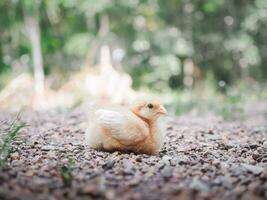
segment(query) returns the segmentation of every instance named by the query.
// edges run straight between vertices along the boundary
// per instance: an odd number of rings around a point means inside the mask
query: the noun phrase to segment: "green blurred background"
[[[248,85],[255,92],[261,92],[267,77],[267,0],[234,0],[230,1],[216,0],[93,0],[0,0],[0,89],[4,88],[7,83],[19,74],[27,72],[41,78],[44,73],[52,88],[59,88],[75,73],[89,67],[94,66],[99,62],[99,50],[102,45],[108,45],[111,52],[111,60],[115,70],[127,72],[131,75],[134,89],[141,89],[146,88],[159,94],[175,94],[179,92],[195,91],[196,97],[204,91],[209,90],[228,95],[229,89],[236,88],[243,94]],[[194,98],[190,93],[190,101],[185,104],[190,106]]]

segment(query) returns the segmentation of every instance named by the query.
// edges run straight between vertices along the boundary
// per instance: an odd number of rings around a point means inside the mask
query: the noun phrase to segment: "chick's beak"
[[[163,107],[165,106],[160,105],[157,113],[161,114],[166,115],[168,114],[167,110]]]

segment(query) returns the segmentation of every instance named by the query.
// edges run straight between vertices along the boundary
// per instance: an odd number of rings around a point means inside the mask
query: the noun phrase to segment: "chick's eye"
[[[152,110],[153,106],[152,104],[148,104],[147,106],[150,110],[151,108]]]

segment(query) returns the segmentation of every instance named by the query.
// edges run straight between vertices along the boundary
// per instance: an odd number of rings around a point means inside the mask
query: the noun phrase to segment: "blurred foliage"
[[[235,0],[231,1],[215,0],[130,0],[76,0],[1,0],[0,5],[0,87],[3,87],[4,81],[2,74],[10,73],[15,74],[25,71],[32,71],[31,46],[26,36],[24,24],[25,17],[29,15],[34,16],[40,22],[42,50],[46,75],[60,74],[65,76],[76,70],[79,70],[93,45],[96,40],[100,40],[99,33],[101,16],[109,16],[109,33],[103,40],[111,46],[114,63],[121,63],[125,70],[132,75],[135,88],[148,87],[160,92],[164,92],[186,87],[197,87],[206,80],[215,87],[225,92],[225,88],[237,83],[241,80],[265,81],[267,77],[267,26],[267,0]],[[192,103],[188,102],[184,107],[190,107]],[[96,58],[92,62],[98,62]]]
[[[179,90],[171,93],[169,92],[161,97],[167,104],[167,108],[171,115],[181,115],[187,113],[194,113],[203,116],[203,115],[212,113],[223,118],[223,119],[228,121],[245,118],[248,113],[244,111],[250,104],[254,104],[259,102],[266,101],[267,97],[267,84],[256,84],[252,85],[241,83],[237,83],[234,87],[230,87],[225,93],[218,93],[216,88],[210,88],[207,90],[199,92],[194,92],[186,90]]]

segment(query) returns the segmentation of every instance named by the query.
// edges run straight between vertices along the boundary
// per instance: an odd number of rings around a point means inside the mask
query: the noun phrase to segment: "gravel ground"
[[[83,123],[86,118],[81,110],[69,112],[53,112],[39,113],[27,111],[23,113],[22,120],[27,122],[30,126],[21,131],[20,135],[12,144],[18,147],[10,156],[5,166],[0,172],[0,199],[101,199],[179,199],[183,200],[196,199],[247,199],[267,199],[267,122],[265,118],[254,113],[252,117],[238,121],[226,122],[215,117],[206,116],[198,117],[188,115],[175,119],[169,120],[167,128],[167,137],[162,151],[156,156],[101,152],[89,149],[84,146],[84,136]],[[2,138],[8,132],[8,128],[15,115],[5,112],[0,113],[0,133]],[[73,160],[72,172],[67,174],[69,178],[63,178],[62,170],[67,171],[68,158]]]

